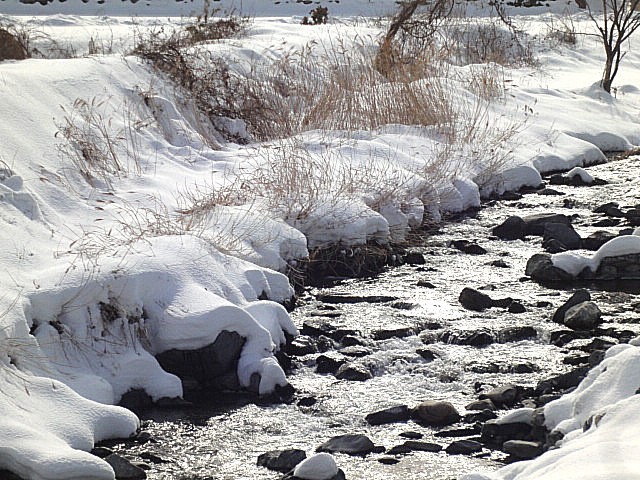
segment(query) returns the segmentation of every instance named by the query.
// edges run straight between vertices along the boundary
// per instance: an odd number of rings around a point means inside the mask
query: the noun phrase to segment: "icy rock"
[[[275,450],[264,453],[258,456],[257,465],[273,470],[285,473],[295,468],[298,464],[306,459],[306,454],[303,450],[297,449],[288,449],[286,450]]]
[[[459,421],[461,417],[457,410],[450,402],[444,401],[428,400],[421,403],[412,409],[412,417],[417,421],[429,425],[433,425],[440,426],[453,424]]]

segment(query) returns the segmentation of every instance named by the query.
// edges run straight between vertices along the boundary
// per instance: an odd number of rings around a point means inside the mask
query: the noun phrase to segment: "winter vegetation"
[[[222,332],[234,332],[244,338],[234,373],[238,388],[265,396],[288,384],[275,353],[298,331],[284,308],[295,294],[289,279],[305,268],[319,250],[371,245],[385,250],[408,243],[411,233],[479,204],[480,200],[541,183],[541,174],[607,161],[603,152],[628,150],[640,144],[640,57],[634,32],[640,25],[637,0],[591,2],[585,11],[572,2],[556,1],[547,6],[497,8],[477,2],[411,1],[397,13],[395,1],[344,0],[312,14],[305,4],[245,1],[241,11],[231,11],[232,2],[186,2],[61,2],[25,4],[15,0],[0,0],[0,34],[0,53],[0,267],[0,467],[28,479],[114,479],[110,465],[88,453],[99,440],[132,436],[140,425],[136,415],[117,405],[128,392],[141,389],[155,402],[184,396],[181,378],[162,367],[156,357],[171,350],[195,350],[212,345]],[[566,435],[561,447],[531,462],[510,466],[491,477],[503,479],[568,478],[572,468],[580,468],[585,478],[631,479],[636,466],[615,467],[620,431],[639,406],[629,371],[638,359],[636,344],[610,350],[605,361],[569,396],[548,405],[547,420]],[[589,258],[554,256],[554,263],[573,270],[594,264],[612,251],[640,250],[635,236]],[[315,479],[338,468],[332,458],[321,453],[298,467],[302,478]],[[600,468],[615,475],[597,477],[590,448],[610,441],[610,460]],[[627,458],[637,458],[637,427],[625,430],[636,441]],[[604,419],[583,430],[585,420],[603,413]]]

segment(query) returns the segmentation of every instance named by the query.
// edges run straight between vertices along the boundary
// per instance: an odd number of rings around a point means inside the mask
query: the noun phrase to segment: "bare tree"
[[[601,82],[601,87],[610,94],[612,83],[618,72],[620,63],[626,52],[623,49],[623,45],[640,26],[640,0],[600,0],[603,11],[603,18],[596,14],[587,6],[590,18],[596,25],[598,32],[597,36],[602,40],[605,51],[605,65]]]

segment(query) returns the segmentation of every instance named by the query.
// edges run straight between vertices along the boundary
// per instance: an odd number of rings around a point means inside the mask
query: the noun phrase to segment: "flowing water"
[[[539,380],[572,368],[562,362],[569,351],[549,344],[549,333],[562,327],[549,321],[556,308],[565,301],[571,292],[545,288],[523,278],[527,258],[542,251],[539,237],[507,242],[491,238],[491,228],[509,216],[553,212],[575,215],[573,224],[583,238],[598,229],[591,224],[602,217],[591,213],[592,208],[611,200],[630,206],[640,202],[640,189],[633,173],[640,159],[636,157],[591,168],[590,173],[609,182],[606,186],[587,187],[553,186],[567,195],[558,196],[526,195],[521,200],[490,202],[477,213],[451,221],[426,239],[424,246],[416,249],[426,257],[426,265],[395,267],[372,279],[348,280],[325,290],[308,290],[292,315],[298,326],[323,312],[331,312],[333,324],[359,331],[371,353],[355,360],[368,366],[375,376],[364,382],[338,380],[331,374],[315,374],[314,359],[318,354],[295,358],[297,366],[288,378],[298,392],[292,404],[260,405],[245,397],[219,398],[193,408],[174,410],[154,409],[143,414],[145,428],[156,441],[116,447],[132,457],[147,451],[162,457],[167,463],[151,464],[148,479],[276,479],[282,475],[255,465],[258,455],[269,450],[297,448],[310,452],[332,436],[349,433],[366,433],[376,444],[389,448],[405,441],[398,434],[411,430],[424,434],[423,440],[447,445],[452,439],[433,437],[437,430],[410,422],[378,426],[366,425],[364,415],[397,404],[414,405],[426,399],[450,400],[462,413],[465,405],[477,398],[477,385],[499,386],[508,383],[534,387]],[[362,458],[336,454],[337,462],[350,480],[453,479],[468,471],[499,468],[503,454],[485,449],[481,455],[469,456],[416,452],[398,458],[400,463],[386,466],[377,460],[385,454],[371,454]],[[444,330],[458,331],[497,330],[514,326],[532,326],[539,332],[535,340],[492,344],[483,348],[433,342],[436,334]],[[606,326],[639,331],[640,315],[632,308],[638,299],[634,292],[592,291],[593,300],[602,308]],[[459,292],[465,287],[480,289],[494,298],[512,297],[521,301],[527,312],[517,314],[495,307],[478,313],[462,309],[458,301]],[[316,297],[323,293],[357,296],[384,295],[398,300],[379,303],[334,304],[335,310],[328,310]],[[373,333],[388,326],[411,326],[418,334],[399,339],[372,341]],[[451,240],[474,240],[489,252],[484,255],[467,255],[449,246]],[[427,344],[438,358],[428,362],[416,352]],[[297,406],[297,399],[314,396],[316,403],[309,407]],[[509,267],[489,265],[495,260],[503,260]],[[435,288],[418,285],[429,281]],[[606,229],[616,233],[623,226]]]

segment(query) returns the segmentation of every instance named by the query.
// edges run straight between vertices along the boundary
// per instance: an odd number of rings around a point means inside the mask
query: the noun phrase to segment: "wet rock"
[[[563,322],[566,326],[575,330],[592,330],[601,323],[602,314],[598,306],[594,302],[586,301],[573,306],[566,311]]]
[[[316,404],[317,403],[317,399],[309,396],[310,397],[306,397],[300,398],[300,399],[297,404],[298,406],[303,407],[310,407]]]
[[[458,250],[468,254],[479,255],[487,254],[487,250],[482,247],[476,243],[466,240],[455,240],[451,242],[452,246]]]
[[[407,326],[401,325],[390,325],[374,332],[373,331],[373,336],[374,340],[385,340],[393,338],[404,338],[415,334],[413,328]]]
[[[324,335],[320,335],[316,340],[316,345],[319,352],[326,352],[335,349],[336,345],[335,341],[328,337]]]
[[[309,337],[304,335],[300,335],[287,345],[287,354],[295,356],[302,356],[317,353],[318,351],[315,341]]]
[[[577,386],[584,378],[588,372],[590,367],[588,366],[580,366],[575,369],[539,382],[535,389],[535,393],[538,395],[547,394],[559,391],[563,391]]]
[[[471,413],[467,414],[463,417],[463,422],[473,424],[486,422],[486,421],[497,418],[497,414],[494,411],[487,409],[475,413]]]
[[[487,409],[493,411],[497,408],[490,399],[486,398],[481,400],[474,401],[468,404],[465,408],[466,410],[475,411],[481,411]]]
[[[408,440],[403,443],[402,447],[408,448],[411,451],[419,451],[436,453],[441,451],[444,448],[440,445],[435,443],[425,442],[413,440]]]
[[[509,304],[507,310],[510,314],[511,313],[517,314],[524,313],[528,310],[526,308],[522,303],[515,301],[514,301]]]
[[[633,208],[629,210],[624,214],[627,220],[631,226],[635,227],[640,226],[640,208]]]
[[[341,340],[341,344],[345,347],[357,346],[361,346],[365,343],[363,339],[357,336],[353,335],[344,335]]]
[[[544,196],[560,196],[565,195],[565,193],[551,188],[544,188],[536,193],[539,195]]]
[[[534,254],[528,261],[526,267],[525,274],[531,277],[532,279],[541,283],[548,283],[565,282],[573,280],[573,276],[563,270],[558,268],[553,265],[550,254]]]
[[[493,300],[487,295],[471,288],[465,287],[459,295],[459,302],[465,309],[477,311],[481,311],[485,309],[493,307]]]
[[[501,197],[502,200],[509,201],[515,201],[523,199],[523,195],[517,192],[511,191],[506,191]]]
[[[614,227],[620,225],[621,221],[621,219],[617,218],[608,218],[601,220],[594,222],[593,222],[592,226],[601,228],[602,227],[606,228],[609,227]]]
[[[454,455],[468,455],[482,451],[483,446],[479,442],[471,440],[458,440],[451,443],[445,450],[447,454]]]
[[[606,231],[598,231],[593,233],[584,239],[583,240],[583,248],[593,251],[597,251],[603,244],[618,236]]]
[[[105,458],[114,453],[111,449],[104,447],[102,447],[98,446],[100,447],[95,447],[91,450],[91,454],[100,458]]]
[[[0,28],[0,61],[7,60],[23,60],[29,57],[27,51],[20,42],[17,37],[4,28]]]
[[[420,433],[415,431],[407,431],[399,434],[400,437],[416,440],[423,438],[423,434]]]
[[[507,407],[512,406],[517,402],[519,395],[518,388],[512,384],[507,384],[493,389],[478,396],[480,400],[488,399],[492,401],[493,404],[499,407],[503,406]]]
[[[593,213],[604,214],[606,214],[609,209],[614,208],[618,208],[619,204],[616,202],[608,202],[606,203],[601,205],[597,207],[592,210]]]
[[[407,422],[410,418],[410,411],[407,405],[399,405],[369,414],[364,419],[371,425],[378,425],[401,422]]]
[[[289,449],[285,450],[275,450],[264,453],[258,456],[257,465],[272,470],[278,471],[284,473],[291,471],[301,462],[307,458],[306,454],[303,450],[297,449]]]
[[[386,456],[378,459],[378,463],[379,462],[386,465],[394,465],[400,462],[401,461],[396,458]]]
[[[140,412],[140,411],[150,407],[153,405],[153,401],[150,395],[148,395],[144,389],[132,389],[123,394],[118,404],[118,405],[133,411],[136,412]]]
[[[390,306],[395,309],[402,310],[412,310],[418,308],[418,305],[416,304],[404,301],[400,301],[396,302],[393,302]]]
[[[353,363],[349,363],[341,366],[338,370],[335,375],[337,379],[341,380],[358,381],[365,381],[373,378],[372,374],[367,368],[360,364]]]
[[[527,440],[531,438],[532,429],[532,425],[523,422],[501,423],[497,420],[489,420],[482,426],[481,441],[487,445],[496,446],[499,448],[508,440]]]
[[[473,426],[475,427],[458,428],[443,430],[435,433],[434,436],[440,438],[463,437],[467,437],[479,434],[481,428]]]
[[[441,426],[448,425],[458,422],[461,418],[460,414],[450,402],[445,401],[427,400],[414,407],[411,412],[412,416],[416,421],[429,425]]]
[[[372,354],[372,350],[363,346],[355,345],[353,346],[345,347],[339,350],[339,353],[348,357],[359,358],[367,356]]]
[[[510,216],[503,223],[493,228],[492,233],[499,238],[505,240],[510,240],[523,239],[526,235],[526,223],[521,217],[515,216]]]
[[[563,214],[556,214],[550,213],[548,214],[539,214],[527,216],[522,219],[524,222],[524,230],[526,235],[543,236],[544,232],[545,226],[549,224],[558,224],[571,225],[571,219],[567,216]]]
[[[318,294],[316,298],[320,301],[331,304],[344,304],[367,303],[386,303],[398,300],[398,298],[396,297],[380,295],[358,296],[342,294]]]
[[[223,330],[217,337],[214,342],[202,348],[190,350],[172,349],[155,355],[162,369],[177,376],[183,380],[195,380],[199,386],[203,387],[221,389],[238,389],[239,383],[237,376],[237,366],[241,352],[245,342],[245,338],[235,332]]]
[[[555,223],[548,223],[544,225],[543,232],[543,243],[553,239],[560,242],[567,250],[579,249],[582,245],[582,240],[571,224]]]
[[[553,254],[564,252],[568,250],[568,249],[563,243],[556,239],[549,239],[544,241],[542,245],[546,252]]]
[[[513,327],[508,327],[504,328],[499,331],[497,336],[500,343],[508,343],[537,338],[537,331],[534,327],[530,326],[515,326]]]
[[[508,297],[506,298],[496,299],[492,299],[492,305],[493,307],[504,308],[508,308],[514,301],[512,298]]]
[[[417,282],[417,286],[431,289],[435,289],[436,287],[434,284],[426,280],[422,279]]]
[[[562,324],[564,322],[564,318],[567,311],[572,307],[586,301],[590,301],[591,297],[589,291],[585,289],[580,289],[575,291],[573,295],[560,307],[556,311],[553,316],[552,320],[553,322]]]
[[[428,361],[432,361],[440,357],[439,356],[433,351],[429,349],[419,349],[415,352],[419,355],[425,360]]]
[[[347,361],[345,357],[341,355],[330,352],[330,353],[319,355],[316,359],[316,372],[322,374],[335,374]]]
[[[404,264],[415,265],[423,265],[427,263],[423,254],[419,252],[408,252],[404,255],[403,260]]]
[[[147,477],[145,471],[127,459],[117,454],[113,454],[103,459],[112,467],[115,473],[115,478],[118,480],[131,480],[146,479]]]
[[[317,452],[338,453],[343,453],[351,455],[365,455],[374,451],[376,447],[368,436],[360,434],[347,434],[333,437],[321,445],[316,450]]]
[[[543,445],[538,442],[519,440],[509,440],[504,442],[502,447],[503,451],[518,459],[525,460],[535,458],[543,453]]]
[[[338,318],[342,316],[342,312],[335,310],[316,310],[318,311],[313,311],[308,314],[311,316],[317,317]]]
[[[411,449],[403,444],[402,445],[398,445],[394,446],[387,451],[386,453],[390,455],[405,455],[411,453],[412,451]]]
[[[143,452],[138,456],[143,459],[148,461],[154,464],[161,464],[168,463],[168,461],[162,458],[161,457],[150,452]]]
[[[483,347],[491,344],[495,342],[495,338],[491,332],[487,330],[478,330],[473,332],[465,331],[446,331],[439,336],[440,341],[444,343],[460,345],[465,345],[477,347]]]
[[[499,268],[510,268],[510,265],[505,262],[504,260],[500,259],[490,262],[489,265],[491,266]]]

